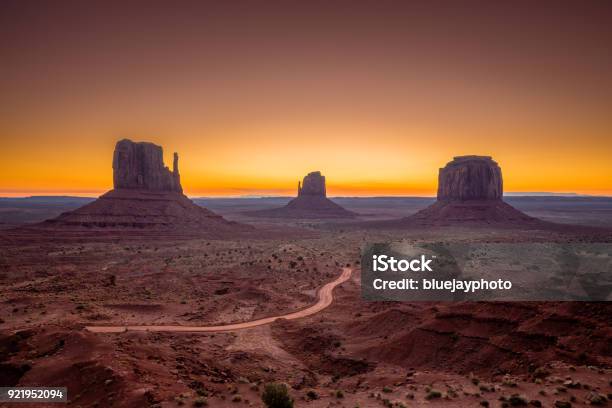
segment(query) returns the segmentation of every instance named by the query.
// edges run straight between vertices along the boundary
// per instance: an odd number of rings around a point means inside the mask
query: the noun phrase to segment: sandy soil
[[[549,240],[588,241],[594,237],[533,230],[459,229],[358,230],[316,223],[303,235],[292,233],[234,239],[191,239],[119,237],[94,240],[83,237],[36,239],[4,233],[0,238],[0,383],[8,385],[68,385],[71,406],[94,407],[193,406],[204,402],[213,407],[263,406],[260,397],[265,382],[286,382],[297,406],[327,407],[414,406],[515,406],[537,400],[549,407],[559,400],[577,406],[590,405],[589,398],[612,394],[612,307],[605,303],[500,302],[492,303],[431,303],[363,302],[360,296],[359,250],[367,243],[398,239],[414,242],[540,242]],[[317,313],[294,320],[280,319],[266,325],[217,333],[177,333],[132,331],[100,334],[87,331],[85,326],[128,326],[147,325],[214,326],[251,321],[305,309],[317,302],[317,289],[334,280],[342,267],[355,270],[348,280],[334,289],[334,302]]]
[[[317,292],[317,302],[307,308],[290,313],[237,323],[231,324],[212,326],[160,325],[146,325],[146,324],[131,326],[86,326],[85,329],[95,333],[118,333],[130,331],[171,332],[177,333],[182,332],[200,333],[201,332],[216,332],[237,331],[270,324],[280,319],[293,320],[309,316],[317,313],[331,305],[333,301],[333,290],[336,286],[345,282],[351,277],[352,268],[343,268],[342,272],[338,278],[322,286]]]

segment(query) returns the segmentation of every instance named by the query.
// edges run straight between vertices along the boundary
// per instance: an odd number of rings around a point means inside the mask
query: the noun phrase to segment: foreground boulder
[[[295,218],[312,219],[335,218],[354,218],[356,214],[347,210],[326,197],[326,184],[325,177],[318,171],[307,174],[301,183],[298,182],[298,186],[297,197],[292,200],[284,207],[273,209],[248,212],[247,215],[274,218]]]
[[[152,143],[144,142],[138,143],[125,139],[117,142],[113,157],[113,177],[114,189],[104,194],[94,201],[76,210],[64,213],[58,217],[44,222],[40,226],[48,228],[94,229],[107,231],[112,230],[139,229],[166,230],[201,232],[209,234],[249,230],[253,227],[228,221],[222,217],[194,203],[182,193],[178,164],[178,155],[174,153],[173,170],[171,171],[163,164],[163,148]]]

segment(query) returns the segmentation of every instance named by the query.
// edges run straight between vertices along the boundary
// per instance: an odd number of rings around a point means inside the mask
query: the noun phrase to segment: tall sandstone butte
[[[171,171],[163,164],[163,152],[162,147],[149,142],[134,142],[128,139],[124,139],[116,143],[113,158],[113,181],[115,189],[138,189],[154,191],[172,191],[182,193],[178,168],[178,154],[174,152],[173,170]]]
[[[113,156],[113,179],[114,189],[100,196],[97,200],[71,212],[63,213],[59,217],[42,223],[47,227],[63,227],[111,230],[146,229],[200,232],[209,234],[248,230],[253,227],[229,221],[205,208],[198,206],[183,194],[178,166],[178,154],[174,153],[173,168],[172,172],[164,165],[162,147],[148,142],[134,142],[124,138],[116,144]]]
[[[351,218],[356,216],[356,214],[347,210],[326,197],[326,180],[319,170],[308,174],[304,177],[302,183],[298,182],[298,186],[297,197],[291,200],[286,206],[279,208],[249,212],[249,215],[278,218],[302,218],[306,219],[329,218]]]
[[[501,168],[490,156],[484,156],[469,155],[456,157],[439,170],[437,201],[428,207],[405,219],[409,224],[430,225],[480,224],[513,225],[532,225],[540,221],[521,212],[503,201],[503,182]]]
[[[493,200],[502,200],[503,186],[501,169],[497,163],[489,156],[472,156],[457,156],[443,168],[439,170],[437,199],[441,201]]]
[[[305,176],[303,180],[303,184],[298,183],[298,191],[297,193],[298,197],[305,196],[319,196],[326,197],[326,189],[325,176],[321,175],[320,171],[315,171],[317,172],[312,172]]]

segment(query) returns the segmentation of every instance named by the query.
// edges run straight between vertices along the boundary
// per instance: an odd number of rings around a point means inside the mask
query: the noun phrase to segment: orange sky
[[[438,169],[457,154],[490,154],[502,167],[506,191],[546,191],[612,195],[612,22],[612,6],[606,3],[574,2],[570,8],[556,2],[497,4],[490,2],[425,2],[419,5],[402,2],[248,2],[222,3],[186,2],[173,9],[161,2],[118,2],[30,3],[9,1],[0,6],[0,195],[79,193],[98,194],[112,187],[112,150],[116,141],[124,137],[162,144],[168,164],[173,151],[179,151],[183,188],[190,195],[294,194],[297,182],[309,171],[320,170],[326,175],[330,195],[434,195]]]

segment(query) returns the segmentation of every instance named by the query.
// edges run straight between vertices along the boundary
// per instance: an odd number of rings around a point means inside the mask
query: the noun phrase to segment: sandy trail
[[[315,314],[328,307],[333,301],[333,289],[351,278],[352,268],[343,268],[342,274],[337,279],[322,286],[318,293],[318,301],[313,305],[305,309],[283,315],[275,316],[244,322],[232,324],[212,326],[195,326],[173,325],[146,325],[124,326],[85,326],[86,330],[98,333],[117,333],[127,331],[179,332],[215,332],[232,331],[254,327],[269,324],[279,319],[286,319],[291,320],[306,317]]]

